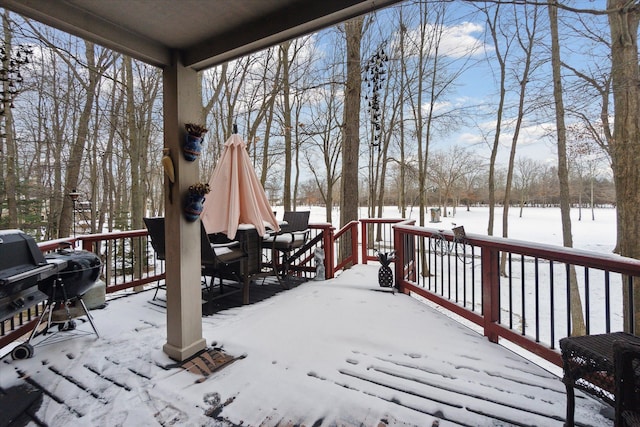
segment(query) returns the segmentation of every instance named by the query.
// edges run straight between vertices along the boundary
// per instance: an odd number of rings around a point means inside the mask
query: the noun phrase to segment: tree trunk
[[[502,237],[507,238],[508,234],[509,218],[508,218],[511,201],[511,193],[515,164],[516,151],[520,132],[523,123],[525,112],[525,106],[527,83],[529,81],[531,68],[532,56],[536,33],[538,14],[536,10],[531,18],[533,22],[529,22],[528,12],[525,12],[525,21],[527,29],[526,34],[526,38],[518,37],[520,45],[524,52],[524,66],[521,77],[519,75],[520,87],[517,118],[513,135],[511,145],[503,202],[502,227]],[[501,255],[500,269],[500,273],[503,277],[507,276],[506,266],[507,262],[507,254],[503,251]],[[525,46],[524,41],[527,42]]]
[[[362,79],[361,70],[361,43],[364,18],[358,17],[345,22],[345,30],[347,54],[347,77],[345,91],[342,155],[341,189],[340,208],[340,224],[342,228],[351,221],[358,219],[359,196],[359,159],[360,137],[359,139],[361,84]],[[340,246],[340,258],[345,259],[352,255],[351,248],[346,239],[342,239]]]
[[[486,11],[487,23],[490,28],[496,56],[500,67],[499,100],[496,116],[496,123],[494,137],[492,145],[489,164],[488,187],[488,193],[489,214],[487,230],[487,235],[492,236],[494,227],[496,195],[495,186],[496,162],[497,154],[501,132],[501,126],[506,94],[505,84],[506,76],[506,68],[504,54],[500,51],[500,47],[497,37],[497,29],[499,14],[499,4],[495,6],[495,13],[492,19]]]
[[[284,211],[290,211],[292,208],[292,199],[291,178],[293,173],[292,166],[292,152],[293,148],[292,137],[292,130],[290,89],[289,74],[290,70],[289,57],[289,48],[292,42],[288,41],[280,44],[280,62],[282,66],[282,92],[284,139],[285,144],[284,151],[285,164],[284,177],[283,200]]]
[[[69,235],[73,227],[73,203],[70,197],[65,197],[72,191],[77,190],[79,182],[80,171],[83,159],[89,131],[89,122],[91,118],[91,113],[95,96],[95,91],[100,77],[96,69],[96,65],[94,47],[93,43],[85,41],[85,51],[87,62],[88,81],[84,83],[85,100],[79,117],[77,123],[78,128],[76,138],[72,146],[66,170],[63,191],[63,197],[62,214],[60,219],[59,236]]]
[[[347,78],[345,91],[344,122],[342,153],[341,196],[340,222],[341,227],[353,220],[358,220],[359,186],[359,150],[360,146],[359,129],[360,125],[361,71],[361,44],[363,24],[363,17],[358,17],[345,22],[347,57]]]
[[[617,245],[620,255],[640,259],[640,180],[640,101],[640,74],[638,66],[638,51],[637,38],[640,13],[636,4],[629,7],[626,0],[608,0],[607,5],[608,9],[618,9],[619,12],[609,14],[611,37],[612,82],[615,118],[614,123],[613,138],[610,144],[610,151],[616,189],[617,215],[618,228]],[[640,329],[640,278],[635,278],[631,295],[627,286],[623,286],[624,330],[638,333]],[[633,298],[634,313],[630,313],[631,298]]]
[[[592,221],[596,220],[595,219],[594,199],[594,178],[592,173],[590,180],[590,204]]]
[[[274,117],[274,104],[272,103],[269,108],[266,115],[265,124],[265,136],[263,142],[262,159],[261,174],[260,181],[264,188],[267,181],[268,174],[269,170],[269,137]]]
[[[562,91],[560,50],[558,33],[557,7],[553,1],[548,8],[550,21],[551,39],[551,54],[553,78],[553,90],[554,94],[557,135],[558,159],[558,174],[560,190],[560,202],[563,237],[563,243],[565,247],[573,247],[570,216],[568,163],[567,158],[566,129],[564,118],[564,105]],[[582,307],[577,281],[575,266],[570,267],[570,283],[571,331],[571,335],[584,335],[586,331]]]
[[[399,34],[400,40],[399,44],[401,64],[400,77],[400,86],[399,99],[398,103],[400,106],[399,112],[400,116],[399,121],[400,130],[399,153],[400,158],[399,163],[399,184],[398,189],[399,197],[398,201],[401,218],[406,218],[407,205],[406,196],[406,186],[405,141],[404,110],[404,96],[405,88],[406,64],[403,60],[405,55],[404,48],[406,30],[403,19],[403,8],[399,9]]]

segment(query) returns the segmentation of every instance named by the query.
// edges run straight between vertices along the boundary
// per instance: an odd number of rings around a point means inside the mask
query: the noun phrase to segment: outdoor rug
[[[206,349],[189,359],[179,364],[180,367],[194,374],[201,376],[201,378],[196,382],[201,382],[207,379],[213,373],[227,366],[237,360],[246,357],[243,355],[238,357],[227,354],[222,349],[216,348],[209,349]]]

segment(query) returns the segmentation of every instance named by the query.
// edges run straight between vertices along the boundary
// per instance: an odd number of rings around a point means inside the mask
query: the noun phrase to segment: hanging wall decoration
[[[203,204],[205,200],[205,196],[210,190],[209,184],[200,182],[190,186],[185,200],[184,211],[185,217],[188,221],[192,222],[197,220],[202,212],[203,208]]]
[[[163,156],[161,160],[164,170],[168,180],[168,194],[169,202],[173,203],[172,194],[173,185],[175,181],[175,171],[173,161],[171,157],[169,148],[163,148]]]
[[[376,146],[380,149],[380,141],[382,126],[380,92],[382,88],[382,84],[385,80],[387,58],[384,48],[387,42],[383,42],[369,60],[365,67],[365,75],[364,79],[372,94],[366,96],[368,103],[367,110],[371,116],[372,141],[369,145]]]
[[[186,123],[185,126],[187,132],[186,139],[183,146],[183,150],[184,156],[187,161],[194,161],[199,157],[202,150],[202,146],[203,136],[208,130],[202,125],[191,123]]]
[[[0,116],[4,115],[7,108],[14,108],[14,100],[19,93],[24,79],[21,72],[30,62],[33,54],[32,46],[21,44],[13,47],[2,41],[0,44],[0,82],[3,82],[0,86]]]

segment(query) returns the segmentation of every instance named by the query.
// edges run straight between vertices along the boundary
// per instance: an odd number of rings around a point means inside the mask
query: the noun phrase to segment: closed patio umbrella
[[[267,226],[277,231],[279,226],[263,188],[254,170],[246,148],[246,144],[238,134],[234,133],[225,143],[225,147],[209,182],[211,192],[207,195],[201,215],[201,219],[208,234],[221,232],[226,234],[230,239],[234,240],[239,224],[251,224],[255,226],[259,236],[265,236]]]

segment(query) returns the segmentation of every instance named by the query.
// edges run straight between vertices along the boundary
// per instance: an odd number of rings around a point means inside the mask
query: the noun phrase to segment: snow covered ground
[[[473,426],[518,425],[561,426],[565,410],[564,386],[557,377],[408,296],[390,293],[377,287],[377,267],[360,265],[327,282],[310,282],[259,303],[221,312],[203,319],[204,337],[209,345],[220,347],[231,356],[245,356],[206,378],[174,366],[161,349],[166,337],[166,317],[163,309],[150,303],[152,291],[112,301],[106,309],[93,311],[101,337],[92,336],[88,323],[82,324],[76,332],[62,332],[37,345],[33,359],[14,361],[6,356],[0,365],[0,386],[4,391],[16,385],[33,382],[47,391],[34,416],[49,426],[88,425],[146,426],[150,425],[291,426],[295,425],[398,426],[462,425]],[[597,426],[611,424],[600,413],[605,406],[578,393],[576,419],[585,425]]]
[[[558,377],[485,338],[409,296],[387,292],[377,286],[377,265],[358,265],[330,281],[310,282],[256,304],[232,309],[203,318],[203,334],[208,344],[240,359],[209,376],[196,375],[177,366],[160,350],[166,341],[166,317],[163,309],[151,303],[152,291],[111,301],[106,309],[93,311],[100,338],[92,334],[88,323],[81,324],[77,330],[37,339],[34,358],[16,361],[4,356],[0,364],[0,389],[26,384],[47,390],[34,416],[48,426],[87,425],[145,426],[150,425],[291,426],[295,425],[398,426],[486,426],[519,425],[562,426],[565,410],[565,389]],[[561,233],[553,218],[559,219],[558,209],[540,209],[512,219],[510,234],[513,238],[561,244]],[[574,222],[576,247],[610,252],[615,242],[615,210],[598,210],[595,221]],[[606,406],[577,392],[576,418],[583,425],[599,426],[612,424],[601,414],[611,410]],[[448,229],[451,222],[464,225],[468,232],[481,233],[486,229],[486,210],[473,207],[470,213],[459,208],[455,218],[445,219],[434,228]],[[311,221],[324,222],[324,209],[320,218],[314,207]],[[388,217],[399,217],[392,209]]]
[[[560,209],[552,207],[546,208],[526,207],[521,218],[519,208],[511,207],[509,213],[508,238],[562,246],[562,233]],[[594,212],[595,219],[591,221],[591,209],[582,209],[582,220],[578,221],[579,215],[578,209],[573,208],[571,212],[572,232],[575,248],[599,252],[610,253],[615,246],[616,236],[616,210],[612,208],[597,208]],[[465,226],[465,232],[487,235],[488,217],[489,207],[471,207],[468,212],[465,207],[458,207],[454,214],[447,217],[441,216],[441,222],[437,223],[426,222],[425,227],[447,230],[451,230],[453,224]],[[325,207],[309,207],[301,206],[297,210],[311,210],[310,222],[326,222]],[[495,211],[493,236],[502,236],[502,208],[498,207]],[[388,206],[383,209],[383,218],[402,218],[397,207]],[[407,218],[419,220],[417,209],[408,208]],[[339,227],[339,211],[333,210],[333,226]],[[366,209],[360,208],[360,218],[368,217]],[[277,208],[278,218],[282,216],[283,208]]]

